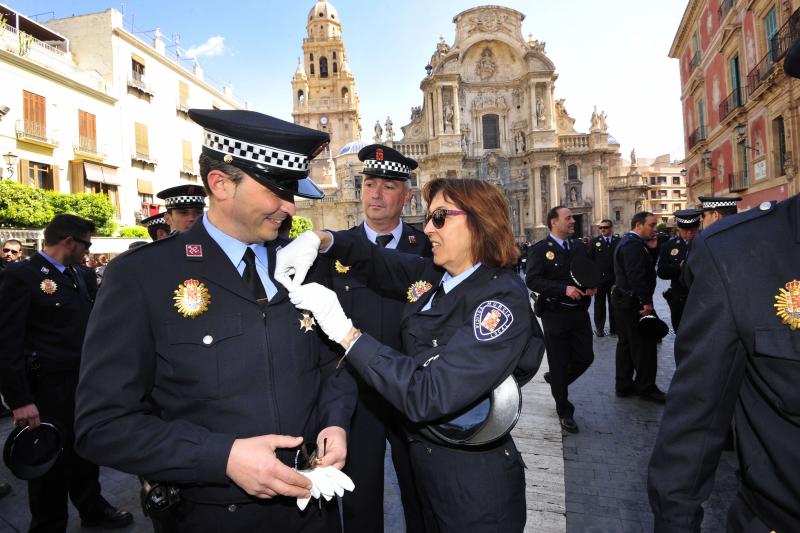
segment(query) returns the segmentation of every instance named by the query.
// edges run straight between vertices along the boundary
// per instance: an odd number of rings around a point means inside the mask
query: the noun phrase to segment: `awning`
[[[86,180],[93,182],[119,186],[121,184],[118,178],[117,169],[103,166],[84,161],[84,171]]]
[[[155,193],[154,192],[152,181],[149,180],[137,179],[137,187],[138,193],[151,195]]]

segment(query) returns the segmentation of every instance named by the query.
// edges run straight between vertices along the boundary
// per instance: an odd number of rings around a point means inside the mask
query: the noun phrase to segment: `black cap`
[[[658,341],[664,338],[669,332],[669,328],[666,323],[662,321],[659,317],[651,313],[640,318],[637,327],[637,331],[642,337]]]
[[[580,255],[573,256],[570,266],[570,275],[573,281],[580,290],[599,287],[600,281],[600,274],[595,264],[587,257]]]
[[[699,209],[686,209],[684,210],[678,210],[673,213],[677,227],[684,229],[693,229],[699,227],[703,211]]]
[[[50,470],[57,460],[63,448],[63,439],[62,434],[55,422],[47,418],[43,417],[40,425],[35,428],[28,426],[16,426],[6,440],[3,451],[3,459],[7,467],[17,478],[25,480],[35,479],[44,475]]]
[[[377,144],[372,144],[361,149],[358,154],[358,159],[364,163],[362,174],[369,175],[388,179],[399,180],[408,180],[410,172],[418,167],[418,163],[413,159],[407,157],[398,151],[385,145]]]
[[[800,39],[795,39],[794,42],[787,53],[784,60],[784,72],[789,76],[795,78],[800,78]]]
[[[198,208],[205,208],[205,199],[206,195],[203,185],[185,184],[172,187],[161,191],[157,193],[157,197],[165,201],[165,209]]]
[[[168,226],[165,220],[164,216],[167,212],[163,212],[156,214],[141,220],[140,223],[143,226],[148,227],[152,226],[163,225]]]
[[[203,148],[203,153],[216,160],[220,160],[243,170],[265,186],[275,188],[282,192],[306,198],[317,199],[323,198],[324,194],[308,176],[309,163],[330,141],[330,134],[301,126],[253,111],[237,110],[190,109],[188,113],[191,119],[205,129]]]
[[[703,211],[729,207],[737,208],[737,203],[743,199],[737,196],[735,197],[724,197],[700,196],[698,198],[701,203],[700,209]]]

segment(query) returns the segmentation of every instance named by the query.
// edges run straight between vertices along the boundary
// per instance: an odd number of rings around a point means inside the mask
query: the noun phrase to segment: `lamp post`
[[[6,167],[9,173],[8,179],[12,178],[14,174],[14,167],[18,158],[18,156],[10,151],[3,155],[4,160],[6,164]]]

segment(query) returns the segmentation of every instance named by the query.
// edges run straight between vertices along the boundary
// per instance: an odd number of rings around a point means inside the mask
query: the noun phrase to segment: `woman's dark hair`
[[[445,199],[455,204],[458,208],[467,212],[467,222],[472,235],[471,251],[473,260],[491,267],[514,267],[521,252],[515,242],[511,225],[509,204],[501,191],[490,183],[474,179],[442,178],[430,181],[423,187],[423,199],[429,207],[434,197],[440,192]]]

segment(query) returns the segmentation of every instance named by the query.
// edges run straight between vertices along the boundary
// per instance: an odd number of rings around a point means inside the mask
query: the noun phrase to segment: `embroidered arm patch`
[[[514,317],[509,308],[500,302],[496,301],[486,301],[479,305],[475,311],[473,324],[475,337],[480,341],[488,341],[496,338],[503,334],[510,326],[513,322]]]

